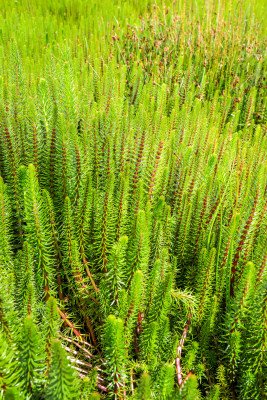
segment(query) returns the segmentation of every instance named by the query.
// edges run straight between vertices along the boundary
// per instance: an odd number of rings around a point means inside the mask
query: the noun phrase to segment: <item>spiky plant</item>
[[[209,0],[174,2],[167,0],[162,7],[148,0],[140,1],[37,1],[30,6],[25,0],[9,4],[0,0],[0,225],[0,398],[7,399],[154,399],[229,399],[260,400],[267,397],[266,331],[267,327],[266,263],[267,259],[267,155],[266,48],[263,1]]]

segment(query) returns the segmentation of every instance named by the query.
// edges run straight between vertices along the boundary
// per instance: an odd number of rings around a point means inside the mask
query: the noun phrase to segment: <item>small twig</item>
[[[82,248],[82,256],[84,267],[85,265],[86,272],[96,293],[99,293],[99,289],[96,284],[90,271],[88,266],[88,262],[86,258],[85,257],[84,251]],[[92,297],[92,298],[96,303],[100,305],[100,304],[96,299]]]
[[[191,321],[192,315],[190,310],[190,312],[189,317],[187,321],[186,325],[180,340],[179,343],[179,345],[177,349],[176,368],[177,372],[177,376],[178,384],[180,390],[180,392],[182,388],[184,383],[183,382],[182,376],[181,359],[181,355],[184,344],[184,343],[186,339]]]
[[[75,335],[81,339],[79,340],[82,340],[82,336],[80,332],[75,328],[74,324],[72,324],[72,322],[67,318],[66,314],[62,312],[58,307],[57,309],[59,313],[59,314],[64,321],[72,330]]]
[[[91,368],[93,367],[92,364],[86,362],[78,359],[76,358],[70,358],[74,363],[74,361],[78,364],[90,367]],[[66,351],[75,355],[81,355],[81,354],[71,349],[66,346],[62,346],[64,347]],[[100,368],[101,367],[96,366],[94,368],[99,371],[102,372],[104,371]]]
[[[86,366],[90,368],[92,368],[92,364],[89,363],[78,359],[79,358],[71,358],[70,356],[68,357],[72,362],[76,362],[78,364]],[[78,352],[73,350],[66,346],[63,346],[64,349],[68,352],[74,355],[74,356],[78,356],[79,355]]]
[[[98,382],[97,384],[98,388],[103,391],[107,393],[108,393],[108,389],[102,385],[101,386]]]
[[[93,357],[93,354],[87,350],[87,349],[83,347],[78,343],[71,339],[63,336],[61,334],[60,336],[61,338],[69,342],[70,343],[75,344],[75,345],[86,353],[88,354],[89,358]],[[83,343],[88,346],[93,347],[92,345],[84,341]]]
[[[85,374],[86,376],[88,373],[88,371],[78,367],[74,366],[72,368]],[[69,357],[68,357],[68,360],[73,363],[75,362],[76,364],[77,360]]]

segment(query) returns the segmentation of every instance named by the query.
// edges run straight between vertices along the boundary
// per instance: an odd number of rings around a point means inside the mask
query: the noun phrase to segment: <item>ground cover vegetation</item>
[[[65,0],[54,1],[0,0],[0,214],[0,399],[7,399],[189,399],[265,399],[267,390],[267,271],[267,166],[266,37],[264,1],[182,1],[159,3],[148,1],[93,1]]]

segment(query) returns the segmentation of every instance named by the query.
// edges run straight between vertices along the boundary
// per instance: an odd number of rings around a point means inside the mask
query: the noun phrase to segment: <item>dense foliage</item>
[[[267,274],[267,161],[266,46],[264,20],[264,2],[209,1],[169,2],[159,6],[148,0],[87,1],[73,0],[46,1],[0,0],[0,55],[0,399],[36,399],[57,400],[80,399],[242,399],[263,399],[267,397]]]

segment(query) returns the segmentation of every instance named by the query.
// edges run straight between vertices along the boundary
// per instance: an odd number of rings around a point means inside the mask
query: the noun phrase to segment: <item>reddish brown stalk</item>
[[[191,371],[186,375],[186,376],[184,380],[183,379],[182,388],[186,382],[190,377],[191,376],[193,375]]]
[[[120,378],[120,374],[115,374],[115,378],[114,381],[115,379],[114,391],[115,397],[117,394],[117,398],[120,400],[121,400],[126,397],[124,397],[124,391],[125,391],[124,389],[122,394],[122,388],[124,388],[123,384],[119,382],[118,381],[119,376]]]
[[[75,341],[69,338],[65,337],[61,335],[59,335],[62,339],[68,341],[68,342],[73,344],[79,348],[84,352],[86,353],[85,355],[81,353],[81,355],[86,356],[84,357],[92,358],[93,356],[93,354],[88,350]],[[85,345],[88,343],[84,342],[82,343]],[[91,347],[93,346],[91,344],[87,344]]]
[[[177,348],[176,368],[177,374],[177,379],[180,392],[183,386],[182,370],[181,365],[181,358],[182,350],[184,346],[185,341],[188,333],[191,322],[192,317],[191,310],[186,325],[180,340],[179,342],[179,346]]]
[[[94,330],[92,326],[91,322],[87,314],[87,311],[85,306],[81,302],[80,307],[83,312],[84,317],[85,321],[90,333],[92,341],[93,341],[95,347],[97,347],[97,341],[95,335]]]
[[[92,296],[88,290],[88,289],[81,274],[78,270],[73,270],[73,275],[76,281],[82,289],[96,304],[100,305],[100,303]]]
[[[92,297],[88,290],[86,285],[84,284],[84,280],[78,267],[75,262],[73,263],[71,255],[71,248],[72,244],[71,239],[71,230],[69,224],[67,228],[68,232],[68,246],[69,256],[68,254],[69,262],[72,274],[77,284],[79,295],[78,294],[79,300],[78,305],[82,312],[84,316],[85,321],[90,333],[93,342],[96,347],[97,343],[94,331],[90,320],[87,314],[86,306],[84,305],[84,301],[82,297],[81,295],[80,297],[80,291],[85,291],[88,295],[88,296],[92,298]],[[66,274],[72,290],[73,291],[75,297],[76,294],[69,279],[68,274],[66,271],[66,268],[64,268],[64,264],[63,262],[63,267]]]
[[[138,315],[138,321],[137,330],[137,334],[139,335],[142,329],[142,322],[144,318],[144,313],[141,313],[139,310]]]
[[[82,341],[83,341],[82,335],[81,334],[75,327],[72,323],[67,317],[65,313],[63,313],[58,307],[57,309],[61,317],[67,324],[71,329],[76,336]]]
[[[84,301],[81,299],[80,298],[81,304],[77,301],[78,306],[83,313],[87,327],[88,327],[90,333],[95,346],[97,345],[97,344],[93,328],[92,327],[89,317],[87,316],[86,309],[82,303]],[[65,267],[64,270],[67,276],[68,281],[70,285],[72,291],[75,297],[76,294],[70,282],[70,280],[67,273]],[[86,292],[90,298],[91,298],[96,302],[97,302],[95,298],[94,300],[94,297],[90,295],[90,294],[86,289]],[[80,280],[78,276],[75,276],[75,271],[73,274],[75,278],[79,283],[80,281]],[[84,284],[85,288],[87,287]],[[83,287],[82,285],[82,289],[84,289]],[[82,280],[83,282],[83,279]]]
[[[107,393],[109,392],[107,388],[104,386],[98,383],[97,382],[97,387],[104,392]]]
[[[99,289],[96,284],[90,271],[88,265],[88,261],[86,260],[83,246],[83,242],[82,245],[81,252],[83,263],[85,267],[86,272],[90,280],[93,287],[97,294],[99,293]],[[89,294],[90,298],[94,300],[93,301],[97,304],[100,305],[100,303],[94,298]]]

